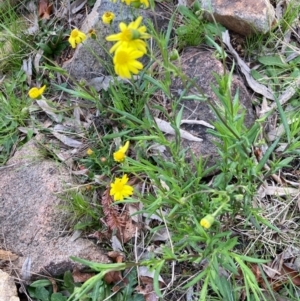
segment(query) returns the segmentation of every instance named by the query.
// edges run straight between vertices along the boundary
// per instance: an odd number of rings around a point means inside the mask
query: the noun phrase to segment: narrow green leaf
[[[165,260],[163,260],[156,266],[155,271],[153,281],[154,290],[157,295],[157,296],[162,297],[163,297],[160,290],[159,281],[160,272],[165,262]]]
[[[133,131],[131,130],[126,130],[128,131],[117,132],[119,133],[108,134],[102,137],[102,139],[112,139],[118,137],[123,137],[129,133]]]
[[[177,114],[175,121],[176,126],[179,130],[180,128],[181,123],[183,112],[184,106],[183,105]]]
[[[277,138],[273,143],[268,149],[263,157],[259,162],[256,168],[257,172],[259,172],[263,167],[266,163],[272,153],[276,147],[280,140],[280,138]]]
[[[143,122],[139,119],[133,115],[124,111],[114,108],[109,108],[112,110],[110,111],[116,112],[122,116],[127,118],[132,121],[136,122],[138,124],[143,124]]]
[[[170,36],[173,29],[173,22],[176,15],[176,13],[174,12],[168,24],[168,26],[166,34],[164,38],[164,42],[166,47],[168,47]]]
[[[188,19],[190,21],[192,21],[196,23],[200,23],[198,18],[194,15],[190,9],[183,5],[179,5],[178,7],[178,11],[179,11],[181,15]]]
[[[253,263],[266,263],[270,262],[270,260],[255,258],[244,255],[239,255],[235,254],[235,259],[237,259],[237,257],[242,260]]]
[[[75,301],[80,300],[81,297],[88,292],[94,287],[95,287],[98,282],[104,277],[107,272],[108,271],[103,271],[98,274],[92,277],[85,282],[84,283],[79,289],[75,290],[73,294],[68,298],[68,301]]]
[[[139,136],[131,137],[130,140],[134,140],[138,141],[145,140],[153,140],[151,141],[155,140],[154,141],[158,139],[159,139],[159,137],[154,135],[150,135],[152,136]]]
[[[194,285],[200,281],[205,275],[206,277],[207,271],[208,270],[203,270],[202,272],[197,275],[190,281],[185,285],[184,284],[183,289],[186,289]]]
[[[88,93],[84,91],[74,90],[63,87],[65,86],[59,85],[52,83],[52,86],[56,87],[59,90],[61,90],[68,93],[73,96],[78,97],[95,102],[97,99]]]
[[[286,115],[283,110],[282,106],[277,97],[275,97],[275,99],[277,107],[282,123],[284,127],[288,142],[290,145],[291,139],[290,129],[289,126],[288,121],[286,117]]]
[[[199,301],[206,301],[207,299],[208,284],[210,279],[209,274],[208,274],[202,287],[200,296]]]
[[[144,74],[144,79],[147,80],[156,86],[163,91],[166,95],[170,97],[168,88],[164,85],[163,85],[162,81],[158,81],[154,79],[150,76],[146,74]]]

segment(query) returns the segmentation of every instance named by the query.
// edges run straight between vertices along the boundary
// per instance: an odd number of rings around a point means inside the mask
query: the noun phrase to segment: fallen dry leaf
[[[159,298],[156,294],[154,290],[153,283],[153,279],[149,277],[145,276],[140,276],[140,285],[135,288],[136,291],[140,294],[144,295],[145,301],[157,301]]]
[[[115,292],[119,290],[127,284],[127,280],[125,278],[124,280],[120,271],[109,271],[104,277],[104,279],[107,284],[123,282],[122,285],[115,286],[113,289],[114,293]],[[122,263],[125,257],[123,253],[116,251],[112,251],[107,254],[111,259],[112,259],[114,263]]]
[[[174,135],[176,134],[174,129],[169,122],[166,121],[158,118],[154,118],[155,121],[159,129],[163,132],[169,134]],[[200,138],[199,138],[182,129],[179,129],[180,134],[181,138],[191,141],[195,141],[200,142],[204,140]]]
[[[54,131],[51,131],[53,136],[59,140],[66,145],[75,148],[77,148],[83,145],[83,143],[79,141],[72,138],[70,138],[67,136],[59,133],[53,130]]]
[[[43,111],[56,122],[59,123],[61,120],[60,116],[53,112],[56,110],[56,109],[50,106],[47,102],[47,101],[40,99],[42,100],[36,100],[36,102]]]
[[[75,15],[73,14],[75,14],[83,8],[87,1],[88,0],[75,0],[70,6],[71,14]]]
[[[137,231],[138,226],[133,223],[132,219],[128,216],[128,218],[126,222],[125,227],[123,227],[121,228],[118,236],[119,236],[120,240],[124,243],[126,243],[134,237]]]
[[[273,93],[269,88],[264,85],[259,83],[252,77],[250,73],[250,69],[244,61],[240,58],[238,54],[231,45],[230,38],[228,30],[226,30],[226,31],[222,33],[222,37],[223,43],[227,46],[229,51],[234,57],[241,70],[242,73],[244,74],[248,84],[251,88],[251,89],[257,93],[262,95],[269,99],[273,100],[275,99]]]
[[[94,273],[88,273],[80,272],[78,268],[76,267],[74,267],[72,274],[73,280],[74,278],[74,283],[82,283],[86,281],[95,275]]]
[[[9,251],[4,250],[0,249],[0,260],[9,261],[13,261],[17,259],[18,259],[19,256]]]
[[[286,276],[291,279],[294,285],[300,286],[300,273],[297,271],[289,267],[285,264],[282,265],[281,274],[285,276]]]
[[[128,242],[131,238],[135,236],[137,225],[134,224],[129,214],[128,209],[121,212],[118,210],[119,206],[113,206],[113,200],[109,193],[109,187],[104,193],[102,197],[101,202],[105,218],[106,224],[110,231],[116,231],[116,235],[122,244]]]
[[[252,266],[251,264],[251,269],[256,279],[256,280],[260,287],[262,287],[266,289],[268,289],[268,286],[266,285],[264,277],[261,275],[261,271],[258,265],[257,264],[253,264]],[[282,280],[282,278],[279,274],[278,276],[274,278],[266,277],[266,279],[268,282],[270,287],[275,291],[279,290],[280,288],[284,283]]]
[[[120,241],[117,237],[118,236],[114,235],[111,238],[111,243],[113,251],[123,251],[123,247]]]
[[[114,283],[118,283],[118,282],[122,281],[123,278],[121,272],[119,271],[111,271],[107,273],[104,277],[104,281],[108,284]]]
[[[110,253],[109,251],[107,255],[112,259],[114,263],[122,263],[124,259],[124,257],[125,257],[123,253],[116,251],[111,251]]]
[[[39,1],[38,10],[38,16],[42,19],[46,19],[46,20],[50,19],[50,16],[52,12],[53,6],[53,4],[49,4],[47,0],[41,0]]]
[[[291,195],[295,195],[299,194],[299,189],[288,187],[279,187],[273,186],[267,185],[269,186],[263,186],[265,195],[273,195],[280,196]]]

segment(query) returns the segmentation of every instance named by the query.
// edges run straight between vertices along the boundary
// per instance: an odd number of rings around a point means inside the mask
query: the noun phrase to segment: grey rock
[[[223,64],[213,56],[213,52],[196,47],[190,47],[185,49],[181,56],[180,62],[183,73],[190,79],[195,81],[195,84],[204,95],[213,103],[217,105],[219,101],[212,89],[211,86],[217,84],[214,73],[220,75],[224,74]],[[181,143],[182,149],[189,149],[197,157],[202,157],[209,167],[215,164],[219,158],[215,144],[216,138],[207,132],[208,127],[198,124],[183,124],[180,128],[189,132],[195,136],[203,139],[203,142],[189,141],[182,138]],[[184,106],[182,119],[197,120],[202,120],[212,124],[216,119],[215,113],[212,110],[207,101],[199,101],[192,99],[190,100],[181,100],[180,105]],[[234,74],[232,82],[232,96],[239,90],[239,101],[246,111],[245,120],[245,125],[250,128],[255,119],[250,96],[242,81]],[[173,80],[172,89],[172,93],[178,98],[184,89],[182,81],[178,76]],[[198,91],[193,87],[184,95],[199,95]],[[187,161],[190,158],[187,151]]]
[[[250,35],[254,33],[267,33],[276,24],[275,11],[269,0],[257,0],[253,1],[245,0],[201,0],[202,8],[207,12],[206,14],[207,18],[211,21],[215,20],[220,23],[228,29],[243,35]]]
[[[3,272],[0,268],[0,301],[18,301],[20,300],[17,293],[17,288],[15,284],[13,279],[5,272]]]
[[[84,80],[89,82],[91,79],[104,77],[102,75],[108,75],[107,70],[113,71],[112,56],[108,53],[109,49],[113,46],[113,42],[107,42],[105,39],[108,35],[120,32],[118,23],[123,22],[127,24],[133,21],[139,16],[143,16],[143,23],[147,25],[147,21],[152,20],[158,29],[160,30],[168,25],[168,13],[160,11],[158,4],[155,13],[150,10],[134,9],[118,1],[115,3],[109,0],[97,0],[92,11],[85,20],[80,30],[85,33],[89,33],[89,30],[94,29],[97,36],[96,40],[89,38],[82,44],[78,45],[72,58],[68,61],[64,63],[63,68],[67,70],[73,80]],[[102,16],[106,11],[110,11],[115,14],[115,18],[111,25],[102,24]]]
[[[72,269],[75,264],[68,256],[75,256],[98,262],[108,262],[107,258],[98,247],[88,240],[80,238],[73,242],[66,230],[69,213],[62,211],[61,206],[64,202],[56,195],[64,189],[66,184],[72,181],[66,169],[53,161],[43,158],[33,140],[32,140],[19,149],[9,161],[6,166],[0,169],[1,180],[0,185],[0,227],[6,249],[18,255],[19,259],[15,260],[13,267],[17,275],[26,280],[32,275],[43,274],[56,276]]]

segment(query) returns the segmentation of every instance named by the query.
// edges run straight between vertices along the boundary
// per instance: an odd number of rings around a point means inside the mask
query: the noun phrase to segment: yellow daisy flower
[[[46,88],[46,85],[45,85],[40,88],[34,87],[29,90],[28,94],[30,98],[35,99],[40,98]]]
[[[147,30],[146,26],[140,26],[140,25],[142,21],[142,17],[141,16],[136,19],[136,20],[132,22],[127,26],[125,23],[121,22],[119,26],[121,32],[116,34],[113,34],[107,37],[106,38],[107,41],[117,41],[117,43],[110,49],[110,53],[112,53],[122,46],[127,47],[131,47],[143,52],[144,54],[147,52],[146,47],[146,43],[141,39],[146,39],[150,38],[150,35],[145,31]]]
[[[113,20],[115,18],[115,14],[112,12],[109,11],[105,12],[102,16],[102,20],[104,24],[110,24]]]
[[[127,78],[130,79],[131,77],[131,73],[136,74],[138,74],[139,70],[143,68],[143,66],[141,62],[137,61],[138,58],[142,57],[144,53],[133,48],[119,47],[121,48],[117,50],[113,59],[114,67],[116,74],[123,78]]]
[[[211,227],[214,222],[214,216],[210,214],[207,215],[203,218],[201,219],[200,224],[202,227],[207,229]]]
[[[76,48],[76,45],[81,43],[86,40],[86,35],[82,32],[76,28],[72,30],[70,36],[68,40],[72,47],[72,48]]]
[[[113,196],[115,202],[116,201],[122,200],[125,198],[132,195],[133,193],[133,187],[129,185],[127,185],[128,180],[129,180],[127,175],[126,174],[121,178],[116,178],[114,182],[110,184],[111,189],[110,190],[110,196]]]
[[[129,147],[129,141],[127,141],[124,146],[121,146],[118,151],[114,152],[113,156],[115,161],[118,162],[122,162],[124,161],[126,157],[126,153]]]

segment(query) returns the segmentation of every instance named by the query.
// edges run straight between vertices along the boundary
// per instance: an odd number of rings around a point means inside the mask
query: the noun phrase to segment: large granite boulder
[[[18,276],[22,278],[29,278],[33,275],[47,274],[55,276],[73,268],[75,264],[68,257],[75,256],[99,262],[108,262],[107,258],[94,243],[86,239],[80,238],[76,240],[72,239],[70,233],[66,227],[69,214],[61,209],[63,202],[58,195],[72,180],[67,169],[60,164],[52,160],[44,159],[33,139],[18,150],[15,154],[7,163],[7,165],[0,168],[0,227],[1,231],[0,248],[6,249],[19,256],[13,263],[13,268]]]
[[[113,43],[105,41],[105,37],[111,34],[119,32],[119,23],[122,22],[128,24],[133,21],[139,16],[143,16],[143,23],[146,24],[150,19],[159,31],[166,27],[167,27],[170,13],[162,11],[157,4],[155,11],[140,9],[134,9],[119,1],[115,3],[109,0],[97,0],[93,8],[92,12],[88,15],[80,29],[83,33],[88,33],[92,29],[96,32],[97,39],[88,38],[84,43],[78,45],[73,56],[69,61],[65,62],[63,66],[74,80],[84,80],[88,82],[93,79],[103,77],[103,75],[108,75],[107,70],[113,70],[112,66],[112,56],[108,54],[108,50],[112,47]],[[115,13],[115,18],[110,26],[102,22],[102,15],[108,11]]]
[[[182,71],[189,79],[194,81],[195,85],[212,103],[216,105],[220,103],[212,89],[212,85],[217,85],[216,79],[214,74],[220,75],[224,74],[224,70],[223,63],[214,57],[214,52],[198,47],[190,47],[185,49],[181,55],[180,64]],[[215,144],[216,138],[207,132],[210,127],[192,122],[182,124],[181,128],[187,131],[195,136],[204,139],[201,142],[182,139],[181,144],[184,149],[190,149],[196,157],[202,156],[209,166],[214,165],[219,158]],[[180,105],[184,107],[182,119],[189,120],[204,121],[211,125],[216,119],[215,113],[212,110],[207,101],[200,101],[193,98],[188,100],[181,100]],[[245,123],[246,127],[250,128],[255,119],[254,113],[250,96],[242,80],[234,74],[231,89],[233,97],[239,91],[239,101],[243,108],[246,112],[245,117]],[[175,77],[172,84],[172,92],[175,97],[179,97],[185,87],[180,77]],[[193,85],[185,95],[198,95],[201,97]]]
[[[206,15],[211,22],[215,20],[220,23],[228,29],[243,35],[250,35],[254,33],[262,33],[264,34],[270,31],[272,27],[276,24],[275,11],[269,0],[257,0],[253,1],[245,0],[201,0],[201,6],[206,11]]]

